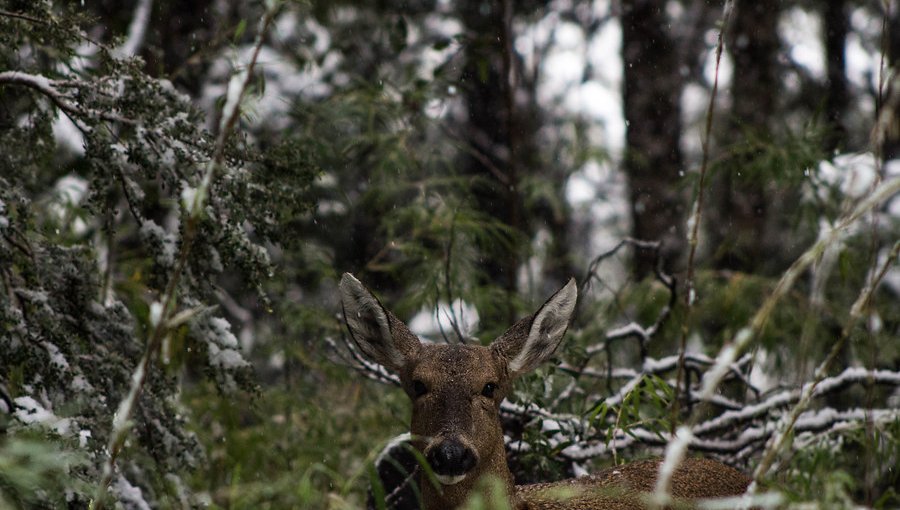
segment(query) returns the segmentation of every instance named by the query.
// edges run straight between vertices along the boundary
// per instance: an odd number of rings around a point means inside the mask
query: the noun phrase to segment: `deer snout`
[[[477,457],[474,451],[456,439],[444,439],[427,450],[425,455],[437,478],[443,485],[452,485],[462,480],[465,476],[477,463]]]

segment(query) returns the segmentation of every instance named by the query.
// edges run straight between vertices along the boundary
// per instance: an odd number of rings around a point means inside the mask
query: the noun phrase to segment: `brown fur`
[[[342,302],[351,336],[364,354],[398,374],[402,386],[412,401],[411,432],[416,446],[426,457],[450,441],[462,445],[474,459],[472,466],[457,483],[440,484],[439,488],[423,480],[419,482],[426,510],[452,510],[462,505],[479,487],[479,481],[488,474],[502,481],[512,507],[518,510],[557,510],[568,509],[601,510],[642,508],[642,496],[654,490],[660,460],[635,462],[607,469],[590,476],[551,483],[516,486],[507,464],[499,415],[500,404],[510,390],[515,377],[532,369],[556,350],[573,311],[576,292],[573,280],[559,291],[535,314],[516,323],[490,346],[422,344],[399,319],[389,312],[351,275],[345,274],[341,282]],[[723,464],[708,459],[686,459],[674,473],[671,483],[671,495],[679,499],[716,498],[743,494],[750,481],[746,476]],[[490,397],[483,393],[488,382],[497,387]],[[382,337],[383,331],[389,331],[390,338]],[[508,368],[518,363],[518,372]],[[564,500],[559,497],[561,490],[566,492]]]

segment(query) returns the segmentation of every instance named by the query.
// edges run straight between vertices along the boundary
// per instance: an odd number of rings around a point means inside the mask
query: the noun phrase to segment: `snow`
[[[233,349],[221,349],[214,344],[209,344],[209,361],[211,365],[228,370],[249,366],[249,364],[242,356],[239,352]]]
[[[5,202],[0,198],[0,231],[4,230],[4,229],[8,228],[9,224],[9,219],[5,215],[6,209]]]
[[[87,380],[82,374],[78,374],[73,377],[71,384],[72,389],[78,392],[93,392],[95,389]]]
[[[116,480],[112,485],[113,491],[117,493],[119,501],[126,510],[150,510],[151,508],[144,498],[141,489],[133,485],[123,476],[119,475]]]
[[[341,60],[336,52],[330,52],[321,59],[311,57],[308,64],[301,69],[274,48],[265,45],[260,48],[256,69],[265,79],[265,89],[255,91],[256,95],[245,96],[243,102],[243,118],[252,127],[257,128],[264,125],[273,129],[286,129],[289,124],[290,104],[292,99],[299,97],[317,98],[325,95],[331,88],[322,77],[337,68]],[[249,62],[254,50],[253,45],[245,45],[238,48],[229,56],[223,56],[214,62],[209,73],[210,81],[205,84],[201,93],[200,105],[208,112],[208,119],[214,118],[217,100],[226,93],[226,104],[222,111],[227,112],[236,105],[237,95],[245,75],[243,62]],[[228,117],[224,114],[219,121],[223,121]],[[227,78],[228,85],[222,85]]]
[[[436,309],[424,308],[411,319],[408,324],[411,331],[418,336],[431,339],[442,338],[442,333],[452,337],[455,333],[452,323],[453,317],[457,320],[460,331],[467,338],[471,338],[477,329],[479,322],[479,315],[476,307],[458,298],[453,301],[452,306],[448,306],[446,302],[440,302]]]
[[[210,365],[227,371],[249,366],[249,362],[246,361],[238,350],[238,342],[231,330],[231,325],[225,318],[213,317],[201,323],[195,323],[194,328],[200,339],[207,343],[208,359]]]
[[[194,211],[194,206],[196,202],[197,198],[197,189],[184,182],[181,193],[181,200],[183,208],[187,211]]]
[[[712,41],[708,50],[706,56],[703,66],[703,75],[704,79],[710,86],[714,83],[716,76],[716,48],[718,32],[711,29],[707,34],[708,41]],[[734,64],[729,54],[724,50],[720,59],[718,77],[718,82],[719,90],[722,91],[727,88],[732,82],[734,74]]]
[[[156,261],[161,266],[167,268],[174,267],[176,258],[177,246],[175,236],[167,231],[152,220],[147,219],[143,222],[140,228],[139,234],[143,242],[148,244],[154,248]]]
[[[614,247],[623,237],[628,235],[629,223],[629,207],[627,187],[624,175],[616,169],[614,161],[609,160],[591,160],[570,175],[565,190],[566,198],[572,207],[573,224],[582,225],[586,232],[578,237],[582,243],[574,248],[580,250],[584,258],[591,258]],[[618,282],[622,280],[623,268],[620,260],[611,260],[599,268],[601,278],[608,282]]]
[[[20,422],[27,424],[36,424],[53,430],[60,435],[65,435],[70,431],[71,421],[67,418],[58,418],[52,411],[47,409],[30,396],[21,396],[14,399],[14,403],[16,408],[13,414]]]
[[[229,348],[237,348],[238,344],[237,339],[231,331],[231,326],[229,322],[223,318],[217,317],[210,318],[210,325],[215,336],[215,341],[221,346]]]
[[[880,53],[871,51],[865,48],[863,40],[858,33],[852,32],[847,35],[845,47],[846,69],[846,75],[849,82],[853,85],[859,88],[877,88],[877,74],[880,64]]]
[[[789,51],[790,59],[807,70],[812,77],[818,80],[824,80],[826,76],[826,62],[825,51],[822,43],[823,33],[821,16],[814,12],[803,9],[799,7],[794,7],[783,13],[779,22],[779,30],[781,37]]]
[[[738,332],[734,344],[729,344],[724,346],[717,357],[714,366],[702,376],[702,386],[700,398],[705,401],[711,398],[719,383],[735,361],[738,351],[737,346],[742,346],[749,338],[751,334],[750,329],[744,328]]]
[[[66,205],[74,207],[79,205],[87,193],[88,187],[88,182],[82,177],[72,174],[68,174],[57,181],[54,187],[56,195],[60,202]]]
[[[114,50],[114,54],[118,57],[128,57],[133,56],[140,52],[140,49],[143,44],[152,11],[153,0],[140,0],[134,11],[134,15],[129,26],[127,38],[123,44]]]
[[[163,307],[162,303],[156,301],[150,304],[149,311],[149,318],[150,324],[152,328],[157,328],[162,320],[162,315]]]
[[[59,368],[66,370],[69,368],[69,364],[64,355],[62,354],[57,346],[47,341],[41,342],[47,352],[50,358],[50,362],[55,365]]]
[[[822,161],[818,168],[817,177],[824,183],[838,188],[843,195],[852,198],[861,198],[870,193],[878,174],[875,165],[875,157],[870,153],[849,153],[837,155],[830,161]],[[820,198],[824,200],[828,199],[827,190],[820,190]]]
[[[75,157],[80,157],[84,156],[85,150],[85,143],[84,138],[81,132],[66,114],[60,111],[57,116],[52,125],[52,131],[56,145],[66,153]]]

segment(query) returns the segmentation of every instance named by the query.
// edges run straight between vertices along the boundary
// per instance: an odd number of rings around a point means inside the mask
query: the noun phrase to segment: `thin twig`
[[[451,268],[453,248],[454,248],[456,219],[458,210],[456,210],[451,221],[450,231],[445,260],[445,286],[447,301],[450,308],[449,318],[453,329],[457,336],[458,341],[463,344],[467,343],[459,325],[459,320],[453,305]],[[437,317],[438,323],[440,326],[440,317]],[[443,335],[443,328],[441,328],[442,332]]]
[[[676,378],[675,396],[672,403],[671,430],[673,435],[678,423],[680,414],[679,395],[681,391],[682,380],[686,375],[683,362],[686,351],[687,338],[691,321],[693,306],[696,299],[695,278],[695,260],[699,237],[699,231],[703,207],[710,152],[709,147],[714,114],[715,104],[718,88],[720,64],[724,45],[724,36],[734,5],[733,0],[726,0],[724,7],[716,47],[716,59],[713,85],[710,95],[706,113],[706,121],[704,135],[702,142],[702,158],[699,175],[697,198],[688,221],[690,229],[689,238],[689,252],[685,284],[686,290],[684,297],[685,303],[685,314],[682,322],[679,352],[679,363]],[[688,385],[686,379],[684,385],[686,392]]]

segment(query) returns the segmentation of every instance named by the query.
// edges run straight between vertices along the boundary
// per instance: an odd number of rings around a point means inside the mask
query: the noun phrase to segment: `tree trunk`
[[[460,3],[459,12],[466,32],[471,38],[465,46],[464,66],[460,79],[460,89],[464,98],[467,117],[460,134],[464,143],[478,154],[467,152],[463,155],[462,167],[465,172],[478,177],[472,190],[480,210],[498,219],[516,231],[521,231],[521,208],[515,134],[516,124],[509,99],[508,67],[511,56],[507,55],[506,30],[502,2],[479,0],[468,0]],[[504,258],[485,257],[485,271],[498,284],[504,287],[510,295],[515,294],[519,253],[515,249]],[[503,316],[497,318],[501,323],[516,315],[511,299]]]
[[[666,30],[667,21],[663,2],[648,0],[622,1],[624,81],[624,107],[627,126],[625,160],[624,165],[629,181],[633,223],[632,236],[645,240],[660,240],[664,243],[663,256],[668,267],[677,264],[685,249],[684,201],[680,188],[680,174],[683,170],[683,160],[680,148],[680,97],[684,82],[678,71],[677,52],[674,44]],[[637,277],[644,277],[653,270],[655,260],[652,254],[639,251],[635,255],[634,272]]]
[[[825,148],[830,153],[839,148],[840,143],[846,139],[846,129],[843,123],[843,117],[849,103],[848,85],[846,76],[845,53],[846,38],[849,30],[849,21],[845,0],[832,0],[824,4],[825,45],[828,83],[825,109],[828,126],[828,132],[825,139]]]
[[[887,63],[886,68],[887,71],[896,70],[900,64],[900,7],[896,1],[892,1],[890,5],[888,33]],[[888,161],[900,157],[900,139],[895,131],[889,134],[882,147],[884,161]],[[890,90],[891,85],[887,84],[884,98],[890,97],[890,95],[900,93],[900,91]]]
[[[781,2],[776,0],[737,3],[729,44],[734,64],[734,75],[732,81],[732,95],[733,103],[729,127],[725,134],[725,144],[736,148],[748,136],[756,137],[765,142],[772,142],[769,122],[777,108],[777,99],[780,83],[778,78],[777,57],[780,46],[777,25]],[[743,163],[753,158],[755,154],[742,153],[740,157],[734,157],[714,186],[713,200],[714,210],[710,212],[711,222],[710,237],[715,250],[714,263],[717,268],[754,272],[767,260],[767,236],[766,227],[767,201],[763,176],[749,174]]]

